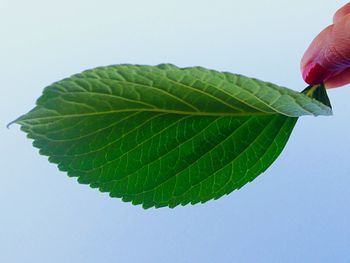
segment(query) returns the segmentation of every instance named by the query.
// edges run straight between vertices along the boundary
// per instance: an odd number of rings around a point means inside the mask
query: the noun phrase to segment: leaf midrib
[[[149,109],[136,108],[132,109],[126,109],[109,111],[99,112],[94,112],[75,114],[65,114],[57,116],[42,117],[32,118],[25,118],[25,115],[14,121],[15,123],[31,126],[27,121],[37,121],[64,118],[70,118],[90,116],[95,116],[111,114],[126,112],[146,112],[163,113],[183,115],[200,116],[214,116],[218,117],[229,116],[262,116],[275,115],[279,115],[279,113],[255,112],[248,112],[250,113],[244,112],[235,113],[221,112],[194,112],[182,111],[163,109]]]

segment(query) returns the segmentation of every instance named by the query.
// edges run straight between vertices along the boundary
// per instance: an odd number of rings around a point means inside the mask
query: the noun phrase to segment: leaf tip
[[[23,114],[25,115],[22,115],[9,123],[6,125],[6,128],[9,129],[11,125],[16,124],[22,124],[18,122],[22,121],[27,114]]]
[[[18,118],[8,123],[6,126],[7,129],[10,129],[10,126],[13,124],[18,123],[16,122],[20,119]]]

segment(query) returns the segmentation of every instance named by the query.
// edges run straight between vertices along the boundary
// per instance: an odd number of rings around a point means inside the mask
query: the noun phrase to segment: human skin
[[[336,12],[333,18],[333,24],[324,29],[312,42],[306,51],[301,61],[301,69],[303,78],[308,84],[312,85],[324,83],[327,88],[336,88],[350,83],[350,2]]]

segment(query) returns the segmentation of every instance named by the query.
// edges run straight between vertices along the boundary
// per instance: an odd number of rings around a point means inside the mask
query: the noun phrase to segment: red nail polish
[[[304,69],[303,74],[303,78],[305,81],[307,83],[311,85],[319,84],[323,83],[326,78],[329,77],[330,74],[331,73],[319,64],[317,63],[309,63]]]

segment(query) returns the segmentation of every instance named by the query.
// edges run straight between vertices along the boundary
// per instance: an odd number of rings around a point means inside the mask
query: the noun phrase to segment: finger
[[[334,14],[333,21],[335,23],[345,16],[349,14],[350,14],[350,3],[349,3],[345,5],[341,8]]]
[[[305,53],[301,64],[303,77],[306,82],[310,84],[318,84],[336,75],[350,67],[350,14],[348,14],[339,19],[335,24],[328,27],[317,36]]]
[[[325,83],[326,88],[333,88],[340,87],[346,85],[350,83],[350,67],[339,74],[327,80]]]

